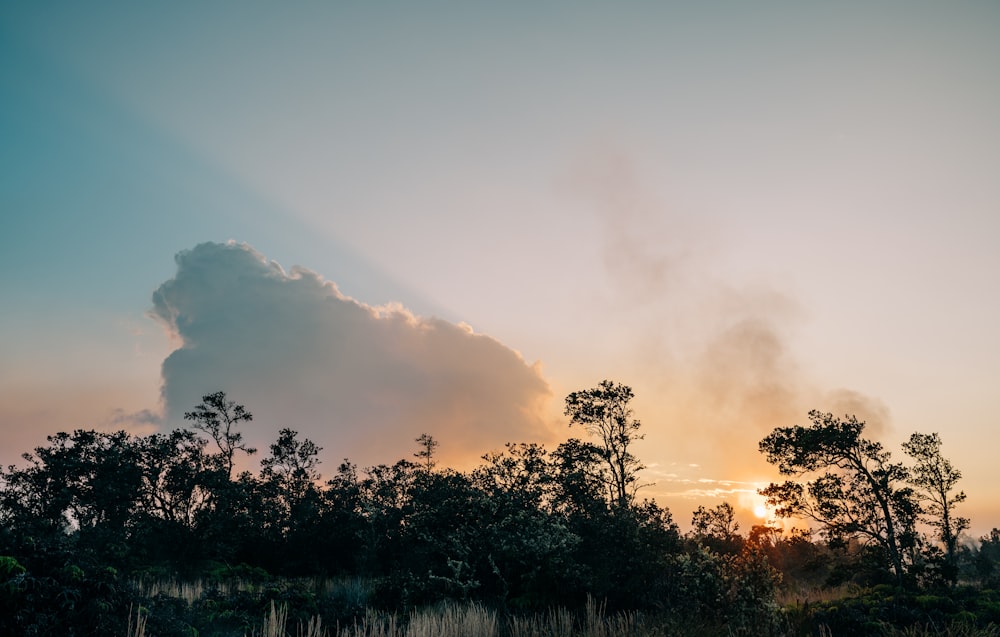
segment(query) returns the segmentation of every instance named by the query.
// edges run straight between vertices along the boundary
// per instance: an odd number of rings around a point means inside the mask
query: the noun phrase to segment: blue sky
[[[400,3],[45,4],[11,2],[0,8],[0,286],[0,432],[5,464],[55,430],[84,426],[166,427],[200,393],[225,388],[276,430],[288,425],[326,443],[328,469],[345,455],[370,463],[409,454],[415,427],[433,428],[458,463],[517,433],[554,441],[568,434],[560,414],[561,396],[609,377],[633,385],[647,434],[642,453],[659,492],[683,519],[698,497],[737,500],[770,475],[755,446],[772,427],[804,422],[807,409],[859,411],[890,447],[914,431],[938,431],[965,478],[975,531],[1000,525],[1000,489],[991,448],[1000,411],[1000,287],[1000,180],[1000,8],[988,2],[791,3],[427,3],[418,8]],[[236,281],[253,317],[211,311],[205,296],[185,296],[170,307],[197,313],[228,347],[197,349],[180,325],[154,311],[153,292],[172,281],[204,281],[241,266]],[[368,421],[359,411],[320,401],[296,412],[292,387],[328,386],[363,358],[370,365],[372,394],[357,403],[426,411],[424,419],[386,427],[381,457],[363,441]],[[306,324],[266,310],[273,294],[289,307],[314,308]],[[486,417],[486,406],[505,402],[522,410],[505,426]],[[371,347],[339,363],[329,349],[339,338]],[[198,359],[204,375],[166,363],[179,347]],[[366,318],[351,333],[328,307]],[[239,325],[258,336],[253,344],[225,340]],[[256,351],[238,375],[226,363]],[[302,366],[304,352],[329,354]]]

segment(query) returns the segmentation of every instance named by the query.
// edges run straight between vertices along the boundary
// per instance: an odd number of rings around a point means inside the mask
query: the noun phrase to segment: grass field
[[[196,579],[191,581],[164,578],[135,581],[142,599],[170,598],[193,608],[207,598],[222,600],[238,597],[266,600],[265,595],[292,589],[307,592],[307,597],[347,599],[358,612],[350,621],[330,622],[319,613],[292,612],[286,602],[265,601],[265,610],[254,619],[251,614],[241,630],[208,634],[238,637],[709,637],[739,635],[757,636],[751,629],[741,629],[731,626],[705,626],[671,617],[633,612],[611,613],[593,599],[579,612],[559,608],[533,613],[505,613],[478,603],[444,603],[403,613],[373,611],[368,604],[372,588],[371,583],[356,578],[283,580],[265,585],[249,579]],[[1000,631],[995,624],[982,625],[959,617],[924,621],[902,627],[883,621],[868,622],[862,627],[833,629],[821,622],[806,622],[810,609],[849,604],[867,593],[852,585],[833,588],[784,590],[779,600],[784,610],[773,635],[787,636],[846,637],[850,635],[871,635],[875,637],[1000,637]],[[150,611],[142,606],[130,611],[126,635],[130,637],[163,637],[147,628]]]

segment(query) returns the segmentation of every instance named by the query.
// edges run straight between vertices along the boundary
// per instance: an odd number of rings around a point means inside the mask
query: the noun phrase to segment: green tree
[[[519,608],[545,608],[567,602],[566,592],[571,589],[578,570],[573,554],[580,541],[553,507],[556,481],[554,465],[543,447],[535,443],[508,444],[504,452],[492,452],[482,456],[485,463],[472,472],[472,483],[487,497],[489,512],[485,526],[485,555],[479,555],[483,594]]]
[[[47,438],[48,445],[37,447],[32,454],[23,454],[29,465],[22,468],[12,467],[5,473],[0,501],[12,526],[27,534],[71,534],[81,549],[88,549],[118,564],[124,556],[127,542],[134,530],[140,505],[141,464],[134,440],[124,431],[106,433],[89,430],[76,430],[71,433],[61,432]]]
[[[192,427],[209,435],[219,448],[222,460],[222,466],[227,477],[232,478],[235,451],[240,450],[250,455],[256,453],[256,449],[248,446],[243,442],[243,434],[237,430],[238,423],[253,421],[253,416],[245,407],[227,398],[225,392],[220,391],[203,396],[202,402],[191,411],[184,414],[184,419],[193,422]]]
[[[908,486],[909,472],[903,465],[890,462],[890,454],[879,443],[862,438],[864,424],[852,415],[842,419],[815,410],[808,413],[813,425],[777,428],[760,443],[760,450],[781,474],[802,477],[810,473],[815,478],[804,482],[792,481],[771,484],[760,492],[781,517],[804,517],[820,523],[825,534],[832,539],[855,538],[876,545],[882,550],[899,584],[904,584],[904,558],[908,549],[914,546],[914,526],[919,507],[913,490]]]
[[[624,507],[630,504],[638,487],[637,474],[644,467],[630,451],[631,445],[644,437],[638,433],[641,425],[639,421],[633,418],[633,412],[629,405],[634,395],[630,387],[604,379],[596,388],[573,392],[566,397],[564,414],[570,417],[570,426],[580,425],[591,435],[599,440],[598,449],[608,472],[605,478],[610,502],[617,507]]]
[[[924,521],[937,530],[937,538],[945,548],[946,577],[953,582],[957,576],[957,539],[960,533],[969,528],[970,519],[955,515],[955,507],[967,498],[963,491],[953,492],[962,475],[941,453],[941,439],[937,433],[927,434],[913,433],[908,441],[903,443],[903,450],[916,461],[911,470],[910,482],[917,490],[918,497],[923,505]]]
[[[488,501],[484,494],[475,487],[467,476],[452,470],[428,473],[421,469],[414,477],[408,499],[402,508],[402,522],[398,536],[397,561],[400,571],[396,573],[402,583],[402,601],[408,605],[429,603],[446,598],[466,600],[479,595],[485,578],[491,575],[485,557],[491,552],[486,542],[488,528],[493,522]]]
[[[692,532],[696,539],[707,543],[709,547],[718,552],[730,554],[739,553],[743,545],[743,538],[738,534],[739,524],[735,518],[735,509],[727,502],[723,502],[710,510],[701,505],[693,512],[692,521]]]

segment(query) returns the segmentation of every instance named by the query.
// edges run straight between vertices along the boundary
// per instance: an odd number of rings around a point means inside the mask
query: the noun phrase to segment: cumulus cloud
[[[328,467],[345,457],[364,465],[410,457],[417,447],[412,440],[425,431],[440,440],[440,459],[459,463],[510,441],[550,441],[554,432],[545,415],[551,392],[538,364],[529,365],[517,352],[463,324],[415,316],[401,306],[373,307],[342,295],[334,283],[307,269],[295,267],[287,271],[247,245],[206,243],[176,255],[177,274],[154,292],[152,314],[180,345],[162,364],[162,393],[166,421],[177,425],[203,395],[220,389],[255,414],[244,430],[252,444],[264,449],[282,427],[294,428],[324,447],[322,455]]]

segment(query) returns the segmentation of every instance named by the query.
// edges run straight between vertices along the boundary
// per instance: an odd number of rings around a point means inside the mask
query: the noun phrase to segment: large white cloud
[[[440,440],[440,458],[459,462],[511,441],[550,441],[553,435],[545,414],[551,392],[537,365],[529,366],[520,355],[494,339],[441,319],[416,317],[401,307],[371,307],[341,294],[335,284],[304,268],[283,269],[246,245],[206,243],[176,255],[177,275],[154,292],[152,315],[163,324],[180,346],[162,363],[163,393],[166,421],[175,424],[207,393],[222,390],[252,411],[255,420],[243,427],[250,441],[265,450],[282,426],[296,429],[325,448],[322,454],[328,475],[344,456],[362,465],[391,461],[413,454],[416,437],[425,431]]]

